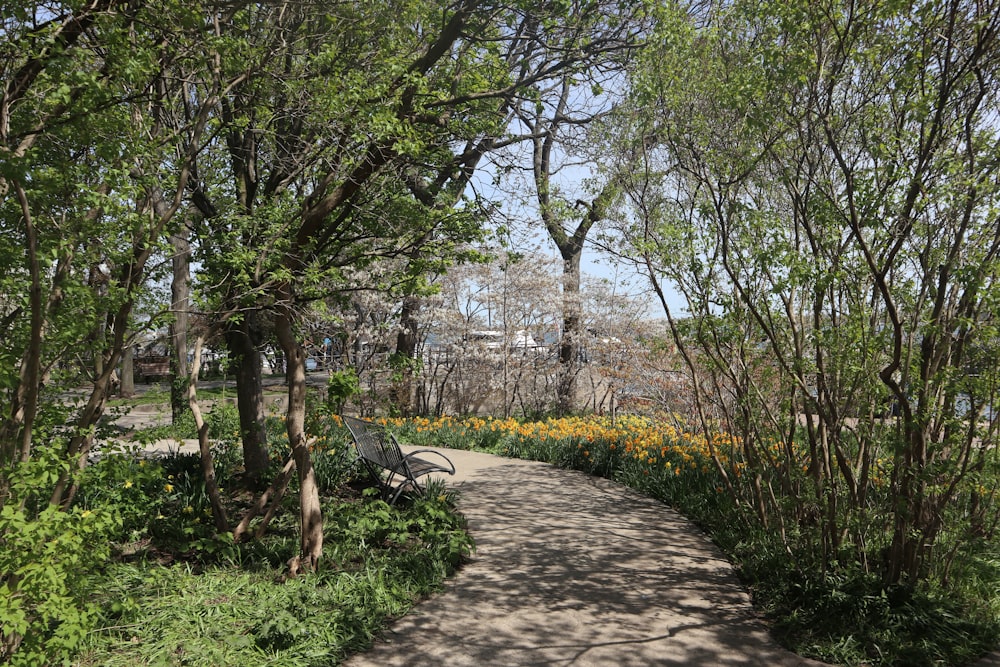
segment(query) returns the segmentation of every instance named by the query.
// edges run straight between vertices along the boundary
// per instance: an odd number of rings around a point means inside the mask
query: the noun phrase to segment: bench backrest
[[[361,457],[388,469],[400,471],[402,467],[403,456],[398,444],[390,433],[381,425],[352,417],[344,416],[344,421],[352,435],[357,449]]]

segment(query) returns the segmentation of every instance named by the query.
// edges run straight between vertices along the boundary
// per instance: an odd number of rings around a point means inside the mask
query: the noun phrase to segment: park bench
[[[153,378],[160,379],[167,378],[171,376],[170,361],[170,357],[162,355],[147,355],[135,358],[134,367],[140,381],[144,383],[149,383]]]
[[[423,489],[418,481],[422,477],[430,473],[441,472],[455,475],[455,468],[451,461],[442,454],[433,450],[418,450],[404,455],[395,437],[381,425],[355,417],[341,416],[350,432],[360,460],[379,485],[383,498],[393,505],[406,490],[411,490],[418,495],[423,495]],[[442,464],[417,456],[421,454],[433,454],[443,460]]]

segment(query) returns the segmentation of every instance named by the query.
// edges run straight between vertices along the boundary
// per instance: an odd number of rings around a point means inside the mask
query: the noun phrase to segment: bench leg
[[[388,501],[390,505],[394,505],[402,494],[409,489],[412,489],[418,496],[423,495],[423,490],[414,480],[405,480],[395,488],[390,501]],[[387,487],[387,491],[393,491],[392,487]]]

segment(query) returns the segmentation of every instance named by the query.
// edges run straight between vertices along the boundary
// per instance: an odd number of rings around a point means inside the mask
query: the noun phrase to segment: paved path
[[[729,564],[699,530],[671,509],[608,481],[538,463],[510,460],[479,453],[444,450],[460,471],[450,482],[461,491],[460,508],[467,517],[478,548],[473,560],[448,582],[444,592],[416,606],[408,615],[398,620],[371,651],[353,657],[344,663],[350,667],[385,666],[559,666],[740,665],[781,666],[820,665],[777,647],[755,615]]]
[[[623,667],[656,665],[822,667],[822,663],[802,658],[778,647],[755,616],[747,596],[722,555],[696,527],[668,507],[608,481],[538,463],[507,459],[474,452],[442,450],[456,465],[458,474],[443,479],[461,491],[460,505],[478,545],[474,559],[446,584],[445,592],[423,602],[393,625],[371,651],[350,658],[347,667],[401,666],[424,667],[519,667],[524,666]],[[162,422],[163,416],[148,408],[118,421],[129,429]],[[161,441],[147,447],[161,453],[198,451],[197,440]],[[972,667],[1000,667],[1000,652],[990,653]]]
[[[423,602],[393,625],[371,651],[348,659],[346,666],[480,667],[563,666],[630,667],[664,665],[715,666],[823,666],[779,648],[755,616],[745,592],[721,554],[699,530],[671,509],[611,482],[539,463],[513,460],[472,452],[443,450],[456,464],[458,474],[444,479],[461,491],[460,508],[468,518],[478,549],[472,561],[447,583],[443,593]],[[126,430],[162,422],[167,406],[136,410],[118,422]],[[159,452],[198,452],[197,440],[161,441],[148,446]],[[974,663],[974,667],[1000,667],[1000,652],[993,652]]]

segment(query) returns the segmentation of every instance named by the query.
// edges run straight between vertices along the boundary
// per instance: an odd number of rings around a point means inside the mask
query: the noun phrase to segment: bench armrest
[[[456,470],[454,464],[443,454],[437,451],[430,449],[419,449],[403,455],[402,462],[405,463],[420,454],[433,454],[444,460],[447,464],[447,469],[442,470],[453,476]]]

